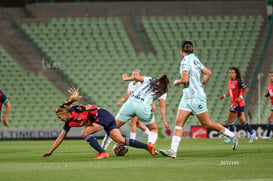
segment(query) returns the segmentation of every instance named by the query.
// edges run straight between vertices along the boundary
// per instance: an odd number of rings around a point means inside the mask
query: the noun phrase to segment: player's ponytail
[[[155,98],[158,98],[169,90],[168,89],[169,80],[167,76],[168,75],[164,75],[158,79],[154,79],[151,81],[151,85],[152,91],[156,94]]]
[[[70,88],[68,91],[70,94],[69,98],[65,100],[62,104],[62,105],[57,108],[56,113],[68,112],[69,108],[73,105],[77,103],[81,98],[82,96],[79,95],[79,90],[75,88]]]

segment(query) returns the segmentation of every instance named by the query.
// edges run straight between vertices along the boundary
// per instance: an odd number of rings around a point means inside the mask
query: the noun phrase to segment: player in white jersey
[[[148,138],[148,143],[155,144],[158,137],[158,127],[154,117],[154,115],[151,109],[152,107],[152,101],[157,99],[159,100],[160,112],[162,117],[163,123],[166,128],[169,128],[169,124],[167,123],[166,118],[165,112],[166,112],[165,106],[165,102],[167,94],[167,90],[169,83],[169,78],[165,75],[158,79],[154,79],[150,77],[136,76],[132,76],[128,77],[127,74],[123,74],[123,80],[128,81],[132,81],[134,80],[142,82],[141,86],[134,91],[126,102],[124,103],[116,117],[116,122],[118,127],[120,127],[130,120],[136,116],[140,119],[140,122],[148,127],[150,131]],[[105,150],[109,144],[109,137],[105,138],[102,145]]]
[[[150,134],[150,130],[147,127],[140,123],[139,119],[136,116],[130,120],[130,129],[131,127],[130,138],[132,139],[136,139],[136,127],[137,127],[143,131],[147,136]],[[119,106],[121,103],[122,105],[122,102],[126,101],[135,90],[140,86],[141,86],[141,82],[139,81],[130,81],[128,85],[128,90],[126,95],[118,101]],[[141,75],[141,71],[139,69],[136,69],[132,72],[132,76],[139,76]],[[154,103],[152,106],[152,109],[154,112],[155,108]]]
[[[181,78],[174,81],[174,86],[178,86],[180,84],[184,84],[183,94],[178,110],[175,126],[174,135],[172,138],[171,149],[169,150],[160,150],[160,153],[165,156],[176,158],[177,152],[182,135],[183,131],[183,127],[185,123],[188,118],[192,113],[196,114],[201,124],[206,128],[216,130],[231,138],[232,140],[232,149],[236,150],[238,145],[238,141],[234,133],[224,127],[218,123],[212,122],[210,118],[207,110],[206,95],[204,91],[203,86],[207,84],[208,80],[210,79],[211,73],[198,59],[193,52],[193,43],[190,41],[182,41],[180,52],[183,57],[184,57],[181,62],[180,70]],[[201,73],[205,73],[202,83],[201,82],[200,77]]]

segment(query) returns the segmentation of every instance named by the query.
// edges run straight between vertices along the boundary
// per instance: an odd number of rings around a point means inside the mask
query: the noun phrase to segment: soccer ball
[[[123,145],[119,145],[117,142],[113,147],[113,151],[116,156],[123,156],[127,154],[128,152],[128,147]]]

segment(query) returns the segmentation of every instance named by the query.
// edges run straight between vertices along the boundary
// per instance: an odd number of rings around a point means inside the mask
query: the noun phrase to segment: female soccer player
[[[169,81],[168,77],[165,75],[158,79],[154,79],[150,77],[136,76],[133,75],[128,78],[127,74],[123,74],[123,80],[128,81],[133,81],[133,80],[142,82],[141,86],[136,90],[134,92],[122,107],[116,117],[116,123],[119,128],[131,119],[136,116],[140,119],[140,122],[148,127],[150,131],[148,138],[148,143],[154,144],[158,137],[158,127],[153,114],[152,109],[152,102],[154,98],[159,100],[160,111],[162,118],[164,126],[168,129],[169,125],[166,120],[165,109],[165,103]],[[102,144],[104,149],[106,149],[111,141],[111,139],[107,136]]]
[[[44,153],[41,157],[46,157],[51,155],[62,142],[64,138],[72,126],[73,127],[78,127],[85,126],[81,134],[84,139],[99,153],[94,159],[101,159],[109,157],[108,153],[101,147],[97,141],[95,136],[93,134],[103,129],[104,129],[107,134],[116,142],[121,145],[126,145],[138,148],[146,149],[151,155],[155,156],[155,150],[153,144],[145,144],[132,139],[125,139],[121,134],[116,124],[115,119],[107,110],[100,108],[95,105],[80,105],[72,106],[81,98],[77,89],[73,88],[69,90],[70,96],[62,105],[57,108],[56,113],[57,116],[61,121],[65,122],[64,126],[62,131],[56,140],[49,152]]]
[[[180,52],[183,57],[180,68],[181,78],[174,81],[174,86],[178,86],[180,84],[184,84],[183,95],[179,105],[178,110],[175,126],[174,135],[172,138],[171,148],[169,150],[165,150],[161,149],[160,152],[162,155],[167,156],[172,158],[176,158],[178,149],[181,139],[183,131],[183,127],[185,123],[188,118],[192,113],[196,114],[201,124],[206,128],[216,130],[231,138],[232,140],[232,149],[235,150],[237,149],[238,142],[234,134],[230,131],[218,123],[212,122],[210,118],[208,113],[206,99],[206,95],[203,86],[206,85],[210,78],[211,73],[198,59],[193,52],[193,43],[187,40],[187,41],[183,40],[181,46]],[[205,74],[201,84],[200,77],[201,73]]]
[[[271,110],[270,114],[268,118],[268,122],[266,136],[262,137],[262,139],[269,139],[271,138],[270,135],[273,125],[273,71],[271,72],[269,72],[268,76],[270,81],[267,86],[267,92],[265,92],[264,97],[268,97],[268,96],[270,97],[271,105]]]
[[[150,134],[150,130],[147,127],[140,123],[139,119],[136,116],[130,120],[130,125],[131,129],[130,136],[131,139],[136,139],[136,127],[137,127],[143,131],[147,136]],[[137,81],[130,81],[128,85],[128,90],[126,95],[118,101],[119,106],[122,102],[123,102],[127,100],[130,96],[141,84],[141,82]],[[141,75],[141,71],[139,69],[135,69],[132,73],[132,76],[139,76]],[[155,107],[153,103],[152,104],[152,109],[154,112],[155,108]]]
[[[232,104],[230,108],[230,112],[228,118],[228,124],[229,130],[235,133],[235,130],[234,121],[237,116],[242,125],[243,124],[245,128],[250,134],[250,139],[248,143],[254,143],[257,138],[255,133],[248,122],[246,122],[244,111],[244,107],[245,105],[243,96],[247,93],[248,89],[244,82],[242,82],[239,68],[235,67],[231,67],[229,70],[229,75],[230,79],[228,82],[228,86],[229,92],[219,97],[219,101],[226,97],[230,95],[231,102]],[[226,143],[230,143],[230,138],[228,138],[223,141]]]
[[[2,105],[5,105],[6,107],[5,116],[4,114],[3,120],[3,124],[4,126],[8,126],[8,122],[7,119],[9,115],[11,108],[11,104],[8,99],[6,95],[0,90],[0,124],[1,122],[1,111]]]

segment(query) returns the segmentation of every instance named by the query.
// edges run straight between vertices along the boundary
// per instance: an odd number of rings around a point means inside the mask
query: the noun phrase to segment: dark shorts
[[[231,106],[230,108],[230,112],[235,113],[239,113],[244,112],[244,107]]]
[[[112,130],[116,128],[118,128],[116,124],[115,117],[110,113],[106,110],[104,109],[99,109],[98,111],[98,115],[94,122],[95,123],[100,125],[104,127],[105,133],[106,131],[107,135],[109,135],[111,131]]]
[[[271,111],[273,111],[273,104],[271,107]]]

